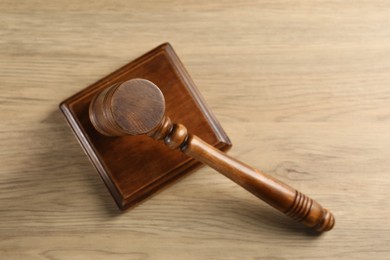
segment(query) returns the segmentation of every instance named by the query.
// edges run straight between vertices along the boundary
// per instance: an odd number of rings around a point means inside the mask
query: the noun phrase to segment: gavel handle
[[[241,186],[270,205],[292,218],[320,232],[332,229],[335,223],[335,219],[331,212],[324,208],[318,203],[300,192],[276,179],[233,158],[221,151],[208,144],[198,137],[193,135],[188,135],[187,130],[183,125],[177,124],[170,128],[168,127],[173,125],[168,117],[160,128],[154,134],[153,138],[158,139],[164,139],[165,144],[172,149],[179,148],[187,155],[213,168]]]
[[[321,232],[330,230],[334,225],[335,221],[332,213],[310,198],[291,187],[266,174],[243,163],[233,158],[208,144],[196,136],[191,136],[186,145],[181,149],[184,153],[201,162],[213,168],[241,186],[270,205],[294,219]]]

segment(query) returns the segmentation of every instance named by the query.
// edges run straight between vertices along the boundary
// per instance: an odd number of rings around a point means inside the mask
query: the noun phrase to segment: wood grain
[[[390,211],[390,161],[390,87],[390,3],[382,1],[229,1],[141,1],[5,1],[0,1],[0,144],[0,256],[7,259],[173,259],[225,258],[238,259],[388,259],[390,252],[390,223],[386,221]],[[230,154],[287,182],[330,207],[338,220],[334,230],[320,237],[309,234],[213,170],[202,168],[140,206],[125,214],[119,214],[108,193],[57,110],[60,101],[164,41],[171,41],[203,95],[235,145]]]

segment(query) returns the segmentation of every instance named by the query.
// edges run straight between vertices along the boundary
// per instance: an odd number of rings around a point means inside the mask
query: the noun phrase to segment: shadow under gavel
[[[179,149],[187,155],[213,168],[270,205],[294,219],[320,232],[331,230],[336,222],[332,213],[310,198],[295,189],[268,175],[237,160],[208,144],[198,137],[188,133],[186,127],[180,124],[172,123],[169,117],[165,115],[165,102],[163,94],[157,86],[148,80],[140,79],[133,79],[122,83],[118,83],[104,90],[96,95],[91,102],[89,112],[90,119],[97,131],[106,136],[141,135],[145,134],[156,140],[162,140],[171,149]]]

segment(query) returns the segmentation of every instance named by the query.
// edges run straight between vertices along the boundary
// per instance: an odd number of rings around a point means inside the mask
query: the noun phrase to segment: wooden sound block
[[[177,150],[171,150],[165,146],[163,142],[158,142],[146,136],[132,136],[110,137],[104,136],[96,131],[89,118],[88,111],[91,100],[95,94],[116,83],[125,81],[135,78],[143,78],[151,81],[159,86],[165,98],[166,106],[166,113],[173,121],[183,123],[190,132],[198,136],[211,145],[221,150],[226,150],[231,147],[231,142],[219,123],[204,101],[191,78],[169,43],[165,43],[159,46],[62,102],[60,107],[77,138],[86,153],[108,188],[120,209],[126,209],[155,193],[185,174],[202,164]]]

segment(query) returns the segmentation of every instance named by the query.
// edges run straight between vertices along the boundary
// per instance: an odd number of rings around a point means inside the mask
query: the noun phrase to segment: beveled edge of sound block
[[[149,180],[145,181],[145,185],[129,194],[127,189],[132,183],[128,183],[125,190],[119,180],[127,177],[118,177],[116,173],[111,169],[109,165],[116,162],[112,160],[107,162],[108,159],[102,155],[96,147],[97,144],[110,142],[115,139],[104,139],[109,137],[105,137],[96,133],[91,129],[91,125],[86,108],[94,95],[104,89],[124,78],[127,72],[136,70],[142,65],[154,66],[159,64],[150,64],[154,57],[162,54],[165,62],[168,62],[175,73],[176,78],[174,79],[192,99],[195,105],[191,108],[201,112],[207,124],[206,128],[210,133],[194,133],[198,135],[209,135],[202,138],[207,137],[215,143],[209,143],[219,149],[224,151],[230,148],[232,144],[230,140],[210,109],[208,107],[188,73],[169,43],[164,43],[86,88],[60,103],[60,110],[61,110],[83,149],[98,172],[115,200],[119,208],[123,210],[132,206],[152,195],[185,174],[202,165],[193,159],[186,157],[182,159],[178,151],[165,151],[161,158],[157,163],[164,163],[164,155],[176,157],[180,156],[180,162],[173,168],[156,176]],[[149,146],[157,146],[158,142],[150,138],[141,142]],[[129,174],[133,174],[132,179],[143,172],[131,172],[131,164],[129,164]],[[124,137],[123,142],[131,142],[131,138],[139,138],[137,137]],[[121,150],[115,147],[120,152],[126,153],[126,150]],[[168,89],[164,95],[169,95]],[[159,168],[157,164],[154,168]],[[142,175],[141,180],[146,175]]]

